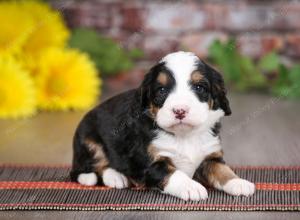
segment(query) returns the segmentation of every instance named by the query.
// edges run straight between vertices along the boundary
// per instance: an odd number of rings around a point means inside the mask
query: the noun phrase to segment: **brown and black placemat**
[[[209,190],[209,198],[198,202],[186,201],[161,193],[157,190],[141,189],[127,189],[119,190],[101,186],[93,187],[85,187],[69,181],[69,166],[24,166],[0,165],[0,210],[182,210],[231,210],[240,211],[263,210],[294,211],[300,211],[300,167],[237,167],[233,169],[239,176],[255,183],[257,189],[254,195],[249,197],[239,197],[231,196],[219,191],[213,190]]]

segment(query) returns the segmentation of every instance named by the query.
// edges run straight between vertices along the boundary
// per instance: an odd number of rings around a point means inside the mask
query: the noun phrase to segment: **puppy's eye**
[[[166,94],[168,92],[167,88],[163,87],[160,87],[158,90],[159,93],[162,94]]]
[[[203,86],[199,85],[194,85],[193,88],[196,92],[201,93],[207,92],[206,91],[206,90]]]

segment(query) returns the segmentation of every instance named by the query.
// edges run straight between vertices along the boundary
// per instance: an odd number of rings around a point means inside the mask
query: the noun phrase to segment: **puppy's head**
[[[143,108],[147,109],[152,117],[161,128],[169,132],[176,133],[184,133],[200,128],[209,128],[223,116],[232,114],[226,96],[226,92],[224,86],[224,82],[221,75],[215,70],[202,61],[193,53],[185,52],[175,52],[167,55],[147,73],[143,82],[140,88],[141,96],[141,101]]]

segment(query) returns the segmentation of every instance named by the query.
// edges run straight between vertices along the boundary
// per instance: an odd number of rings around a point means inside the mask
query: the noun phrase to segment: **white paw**
[[[208,195],[207,190],[199,183],[193,180],[184,173],[181,171],[175,171],[171,176],[166,186],[165,187],[163,192],[180,198],[184,200],[191,200],[198,201],[202,199],[207,199]]]
[[[111,168],[106,168],[108,169],[105,169],[102,176],[103,180],[103,183],[107,186],[120,189],[128,187],[128,181],[127,177],[126,177],[122,174],[115,170]]]
[[[78,176],[77,180],[80,184],[88,186],[93,186],[97,184],[97,179],[98,181],[97,175],[94,173],[83,173]]]
[[[236,179],[229,180],[223,187],[223,189],[226,193],[237,196],[241,195],[248,196],[254,194],[255,190],[255,185],[252,183],[246,180],[239,178],[234,178]]]

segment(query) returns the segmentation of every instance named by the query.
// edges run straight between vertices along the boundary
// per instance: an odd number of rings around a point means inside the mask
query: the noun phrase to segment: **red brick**
[[[284,44],[284,40],[281,35],[273,34],[262,34],[255,32],[249,32],[248,34],[244,34],[240,36],[237,37],[237,43],[240,50],[243,54],[248,55],[252,57],[259,57],[265,54],[274,50],[279,51],[283,50]]]
[[[178,37],[174,35],[155,35],[153,36],[146,36],[144,41],[143,50],[144,50],[146,55],[145,58],[148,59],[152,59],[156,60],[160,58],[168,53],[178,50],[178,44],[179,46]]]
[[[142,81],[144,77],[144,75],[148,70],[135,67],[137,68],[132,69],[127,72],[123,72],[105,79],[105,81],[104,88],[107,93],[116,93],[137,87],[139,86]]]
[[[291,30],[300,29],[300,2],[294,2],[295,3],[291,3],[283,2],[276,5],[274,11],[275,28],[279,30]]]
[[[64,13],[68,21],[68,24],[72,27],[76,27],[81,26],[88,27],[97,28],[101,29],[110,27],[111,21],[110,17],[109,8],[106,4],[91,5],[86,2],[84,5],[84,3],[78,4],[74,4],[70,6],[64,10]]]
[[[186,50],[192,51],[193,52],[197,54],[198,56],[203,57],[207,56],[208,52],[208,48],[215,39],[219,39],[222,41],[226,40],[227,39],[227,35],[223,33],[217,32],[211,32],[209,33],[200,33],[188,34],[183,37],[181,41],[180,47]]]
[[[248,33],[249,34],[244,34],[238,37],[237,38],[237,45],[239,49],[242,54],[247,55],[253,57],[259,57],[262,53],[261,36],[256,34]]]
[[[152,3],[147,5],[147,13],[145,23],[145,27],[147,31],[158,32],[181,32],[189,30],[196,30],[203,29],[205,25],[206,21],[206,16],[204,11],[199,8],[199,5],[195,4],[186,4],[182,2],[178,2],[174,3],[170,2],[161,2],[157,3]]]
[[[283,49],[284,45],[284,41],[283,37],[278,35],[272,34],[268,35],[262,35],[262,54],[265,54],[274,50],[277,51],[279,51]]]
[[[287,55],[296,57],[300,57],[300,35],[299,33],[297,34],[291,34],[287,35],[286,40],[286,46],[285,51]]]
[[[143,15],[144,11],[142,8],[136,7],[123,7],[121,11],[122,15],[122,28],[132,31],[138,31],[142,29],[143,29]]]
[[[120,32],[114,36],[112,33],[105,33],[105,36],[113,39],[117,42],[118,42],[121,47],[128,49],[138,48],[142,48],[143,47],[144,37],[145,37],[143,32],[138,32],[140,31],[134,32],[127,32],[123,31],[121,32]]]
[[[221,26],[225,29],[231,31],[254,31],[252,30],[261,31],[266,29],[270,29],[273,26],[275,21],[272,19],[273,13],[272,7],[267,6],[247,5],[248,4],[240,4],[229,6],[224,5],[227,9],[226,15],[222,21]]]
[[[169,52],[180,49],[184,49],[191,50],[201,56],[207,55],[207,48],[211,42],[215,37],[224,39],[229,35],[237,36],[237,40],[240,48],[243,53],[254,57],[258,57],[274,49],[285,55],[300,57],[299,38],[300,34],[300,2],[292,0],[282,1],[283,0],[266,1],[250,0],[230,1],[198,1],[194,0],[178,1],[144,1],[132,0],[128,1],[116,0],[99,0],[81,1],[71,0],[66,3],[62,3],[58,0],[53,0],[52,5],[64,12],[66,18],[70,27],[75,27],[82,26],[95,28],[118,41],[122,47],[129,48],[140,47],[145,50],[146,58],[153,59],[157,59]]]
[[[226,15],[227,9],[226,5],[222,4],[210,3],[207,2],[200,6],[203,11],[204,9],[206,18],[205,21],[205,29],[214,30],[220,29],[222,28],[222,24]]]

